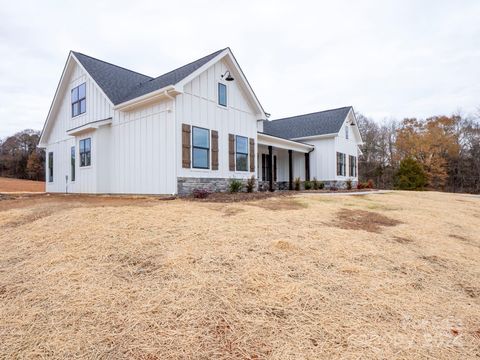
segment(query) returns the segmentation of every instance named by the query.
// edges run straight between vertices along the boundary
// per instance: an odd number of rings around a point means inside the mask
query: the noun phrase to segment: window
[[[346,174],[346,155],[343,153],[341,153],[337,152],[337,175],[340,176],[345,176]]]
[[[236,170],[239,171],[247,171],[248,167],[248,138],[236,135]]]
[[[71,99],[72,117],[78,116],[79,115],[85,113],[86,109],[86,84],[84,83],[76,87],[71,90]]]
[[[348,139],[349,139],[349,128],[347,124],[345,126],[345,138]]]
[[[358,176],[357,175],[357,166],[356,161],[357,163],[357,158],[354,156],[350,155],[349,158],[349,176],[354,177]]]
[[[48,180],[49,182],[53,182],[53,152],[49,152],[48,155]]]
[[[72,146],[71,149],[71,181],[74,182],[75,180],[75,146]]]
[[[226,85],[222,83],[218,83],[218,104],[222,106],[227,106],[227,89]]]
[[[192,127],[192,145],[193,143],[192,152],[192,164],[193,168],[209,169],[209,152],[210,148],[209,135],[209,130],[207,129],[196,127]]]
[[[91,164],[91,140],[90,138],[86,138],[79,141],[80,149],[80,167],[90,166]]]

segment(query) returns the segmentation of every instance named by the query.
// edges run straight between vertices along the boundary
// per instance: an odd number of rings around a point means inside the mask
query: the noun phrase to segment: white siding
[[[177,173],[179,177],[245,178],[251,177],[252,173],[248,172],[229,172],[228,143],[228,134],[233,134],[255,139],[257,143],[257,120],[253,105],[249,103],[248,98],[243,90],[239,85],[239,79],[229,82],[224,82],[227,86],[227,108],[218,105],[218,83],[225,71],[229,69],[224,61],[219,61],[190,82],[185,85],[183,94],[177,95],[175,108],[177,132],[176,137],[177,141],[176,154]],[[186,169],[182,167],[181,155],[182,151],[182,132],[181,127],[182,123],[218,131],[219,139],[219,170]]]
[[[66,183],[65,176],[68,175],[68,192],[96,192],[96,167],[93,165],[96,161],[97,148],[94,133],[90,134],[92,137],[92,167],[79,169],[78,142],[78,138],[66,134],[67,130],[80,126],[93,121],[105,119],[112,116],[113,111],[109,101],[85,72],[73,61],[66,70],[64,81],[64,87],[58,97],[59,105],[55,113],[52,113],[52,117],[49,128],[46,128],[47,136],[46,140],[47,144],[46,151],[47,155],[51,150],[54,154],[54,182],[48,182],[48,167],[46,168],[47,174],[46,192],[66,192]],[[70,95],[71,89],[83,83],[86,83],[86,112],[74,118],[71,115],[71,99]],[[70,152],[71,146],[76,146],[76,181],[71,183],[70,158]],[[86,136],[82,133],[82,138]]]
[[[355,181],[358,180],[358,176],[356,177],[349,177],[349,155],[357,157],[357,169],[358,167],[358,141],[361,139],[357,139],[356,134],[350,125],[353,115],[351,111],[335,139],[335,180],[344,180],[351,179]],[[346,176],[336,176],[336,152],[338,152],[346,154]],[[349,136],[346,140],[346,135],[345,128],[347,125],[349,128]]]
[[[335,138],[326,138],[322,139],[318,139],[314,140],[310,139],[306,142],[315,146],[315,150],[310,153],[310,177],[311,179],[315,178],[320,181],[325,181],[334,180],[336,176],[336,163],[335,142]]]
[[[115,111],[115,115],[111,127],[111,148],[110,185],[112,193],[149,194],[171,194],[176,193],[175,158],[175,127],[173,107],[173,101],[169,100],[150,105],[128,112]]]

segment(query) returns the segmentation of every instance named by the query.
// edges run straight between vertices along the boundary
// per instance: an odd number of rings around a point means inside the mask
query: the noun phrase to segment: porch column
[[[269,189],[270,191],[274,191],[273,182],[273,148],[272,146],[268,146],[269,156],[268,155],[268,159],[269,183]]]
[[[289,190],[293,190],[293,160],[292,158],[293,152],[292,150],[288,150],[289,168]]]
[[[310,174],[309,153],[305,153],[305,179],[306,181],[310,181]]]

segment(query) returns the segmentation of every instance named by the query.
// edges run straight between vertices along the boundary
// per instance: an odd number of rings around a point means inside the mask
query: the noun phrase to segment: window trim
[[[349,176],[352,177],[356,177],[358,176],[357,169],[357,157],[353,155],[349,155]],[[353,159],[354,161],[351,160]]]
[[[92,159],[91,152],[92,144],[91,137],[87,137],[89,138],[84,138],[79,140],[79,156],[80,160],[79,167],[82,168],[87,168],[91,166],[92,166]],[[90,145],[88,153],[87,151],[85,151],[82,153],[81,146],[81,142],[86,142],[84,141],[89,140],[89,145]],[[84,153],[86,154],[89,153],[89,160],[90,160],[88,164],[82,165],[82,154]]]
[[[228,106],[228,87],[225,83],[218,81],[217,90],[217,105],[223,108],[227,108]],[[220,87],[223,86],[224,86],[225,90],[225,104],[221,104],[220,101]]]
[[[48,181],[49,183],[53,183],[54,177],[54,171],[53,167],[54,163],[54,155],[53,151],[49,151],[51,152],[48,152]]]
[[[197,126],[192,126],[191,133],[191,168],[193,169],[210,170],[211,168],[210,164],[211,158],[210,154],[211,148],[211,143],[210,139],[211,135],[210,133],[210,129],[205,128]],[[194,145],[194,129],[198,129],[205,130],[208,132],[207,141],[208,139],[208,146],[207,148]],[[194,166],[194,149],[198,149],[207,150],[207,167],[204,167]]]
[[[72,118],[74,118],[81,115],[86,113],[86,93],[87,91],[86,86],[86,82],[84,82],[75,87],[71,89],[71,114]],[[76,101],[72,102],[72,95],[73,91],[77,90],[77,94],[79,89],[82,85],[85,85],[85,92],[84,97],[80,98],[79,96]],[[85,103],[85,109],[82,113],[81,111],[81,103],[84,99]],[[74,116],[74,106],[78,106],[78,114]]]
[[[248,150],[249,152],[249,146],[248,137],[243,136],[239,135],[235,135],[235,171],[240,172],[249,172],[249,155]],[[244,170],[238,169],[237,164],[237,157],[240,153],[240,155],[245,155],[246,157],[246,169]],[[242,138],[246,140],[247,151],[246,153],[240,152],[237,151],[238,147],[238,138]]]
[[[337,151],[336,154],[336,172],[337,176],[341,176],[345,177],[346,175],[346,154]],[[340,164],[339,161],[339,154],[343,161]],[[340,169],[340,173],[339,171]]]
[[[70,151],[70,180],[71,182],[75,182],[76,176],[76,148],[75,146],[71,146]]]

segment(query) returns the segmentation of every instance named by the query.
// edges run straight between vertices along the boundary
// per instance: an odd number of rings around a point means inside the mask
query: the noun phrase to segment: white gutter
[[[174,85],[169,85],[161,89],[153,91],[149,93],[133,99],[119,104],[113,107],[114,110],[128,110],[159,99],[163,97],[172,98],[168,91],[174,91],[180,93]]]
[[[316,135],[304,137],[292,138],[292,140],[307,140],[312,139],[310,140],[325,138],[329,138],[338,136],[338,133],[332,133],[328,134]]]
[[[312,145],[291,140],[277,137],[258,132],[257,135],[258,145],[272,146],[278,148],[289,150],[292,150],[300,152],[307,153],[311,152],[315,147]]]

